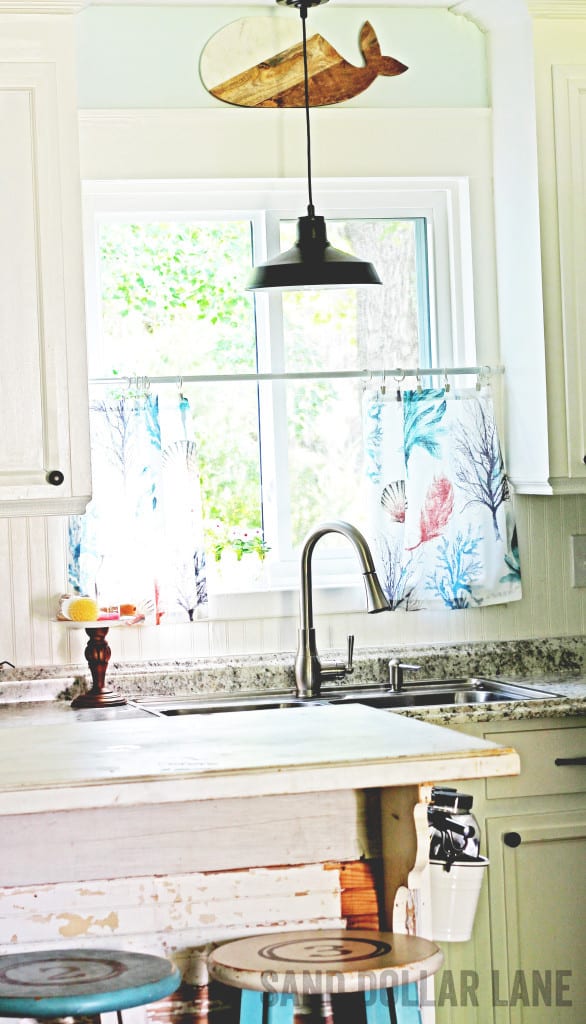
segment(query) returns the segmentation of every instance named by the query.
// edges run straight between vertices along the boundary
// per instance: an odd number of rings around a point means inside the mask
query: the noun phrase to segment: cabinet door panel
[[[3,386],[0,407],[0,435],[5,441],[0,450],[0,474],[9,474],[16,480],[25,476],[33,483],[36,475],[43,483],[43,434],[40,404],[29,402],[25,416],[23,404],[27,396],[40,392],[40,348],[39,297],[37,285],[37,237],[34,201],[34,170],[31,132],[31,94],[20,89],[0,94],[0,121],[3,133],[2,159],[0,166],[0,221],[5,242],[0,248],[0,279],[2,283],[2,300],[0,304],[0,338],[4,339],[2,347],[3,381],[21,382],[22,389],[12,386]],[[10,343],[12,338],[18,338],[18,346]]]
[[[586,332],[586,65],[553,67],[556,162],[558,197],[566,395],[568,451],[568,475],[570,479],[586,481],[586,356],[584,350],[584,339]]]
[[[554,1019],[559,1024],[583,1024],[586,1001],[586,974],[583,969],[586,943],[586,811],[517,815],[508,818],[488,819],[486,827],[490,862],[489,881],[491,916],[494,1020],[500,1024],[549,1024]],[[521,840],[518,846],[508,846],[502,838],[508,833],[517,833]]]
[[[0,515],[40,514],[46,512],[83,511],[89,494],[89,439],[84,456],[85,466],[73,465],[69,410],[87,402],[87,380],[72,372],[86,365],[76,357],[85,344],[83,320],[73,314],[78,302],[79,281],[68,279],[64,237],[70,238],[76,206],[70,193],[64,194],[62,170],[64,147],[63,103],[59,95],[57,63],[51,61],[0,61],[0,122],[3,126],[0,153],[0,338],[2,361],[0,390]],[[73,437],[73,447],[80,451],[79,439]]]

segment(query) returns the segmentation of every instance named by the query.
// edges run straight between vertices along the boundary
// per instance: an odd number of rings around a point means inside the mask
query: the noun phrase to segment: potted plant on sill
[[[266,561],[270,548],[264,538],[262,528],[245,526],[230,526],[217,519],[211,525],[208,531],[212,556],[210,571],[218,585],[218,589],[233,591],[240,591],[259,588],[266,579]]]

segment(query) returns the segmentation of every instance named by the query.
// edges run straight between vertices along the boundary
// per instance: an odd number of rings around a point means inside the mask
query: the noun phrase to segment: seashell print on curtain
[[[192,620],[207,604],[207,585],[197,449],[192,433],[189,403],[182,395],[168,401],[150,393],[140,395],[100,399],[90,404],[93,497],[84,516],[70,516],[68,573],[71,592],[96,595],[101,603],[133,603],[151,622]]]
[[[505,471],[490,392],[425,389],[421,391],[406,390],[399,402],[392,396],[365,392],[363,410],[367,478],[375,558],[381,582],[393,609],[417,610],[435,607],[462,609],[517,600],[522,597],[517,535],[509,484]]]

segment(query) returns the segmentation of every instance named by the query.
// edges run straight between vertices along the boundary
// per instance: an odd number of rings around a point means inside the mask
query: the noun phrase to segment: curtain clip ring
[[[398,367],[398,371],[400,374],[400,376],[394,376],[394,379],[397,384],[396,393],[396,401],[401,403],[402,399],[401,384],[404,380],[406,375],[404,370]]]
[[[491,374],[492,373],[490,365],[483,365],[479,369],[476,385],[476,389],[479,393],[481,391],[483,386],[487,386],[490,382]]]

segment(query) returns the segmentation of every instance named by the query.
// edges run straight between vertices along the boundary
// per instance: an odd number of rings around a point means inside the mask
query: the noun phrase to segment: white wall
[[[346,633],[355,632],[357,647],[442,642],[501,640],[586,634],[586,591],[570,587],[569,536],[573,533],[586,533],[586,499],[580,496],[520,498],[516,501],[519,530],[524,596],[520,602],[464,611],[380,614],[324,615],[325,595],[317,595],[315,603],[317,633],[320,652],[332,647],[344,649]],[[7,658],[19,666],[83,663],[83,649],[87,639],[84,631],[70,631],[50,620],[65,580],[64,529],[63,519],[0,519],[0,569],[3,581],[4,614],[0,618],[0,660]],[[112,661],[202,657],[218,654],[292,652],[296,645],[296,594],[275,603],[275,617],[248,618],[245,604],[242,619],[195,622],[191,624],[111,631]]]
[[[477,342],[480,362],[498,362],[498,318],[494,247],[491,115],[482,100],[482,89],[476,107],[469,104],[470,67],[462,62],[462,104],[393,107],[346,105],[312,113],[315,176],[469,175],[471,189]],[[80,111],[81,169],[83,178],[114,178],[304,176],[303,123],[298,111],[242,111],[201,101],[199,106],[164,107],[137,109],[114,107],[104,92],[110,69],[94,60],[102,69],[101,92],[94,79],[81,90],[102,108]],[[517,509],[524,594],[522,602],[458,612],[398,613],[380,616],[325,614],[324,597],[316,598],[319,650],[344,646],[346,632],[356,632],[357,646],[575,635],[586,632],[586,591],[570,587],[569,538],[572,533],[586,533],[586,497],[518,497]],[[82,663],[85,634],[72,634],[50,620],[67,580],[63,521],[59,519],[0,520],[0,569],[5,607],[0,623],[0,656],[21,665]],[[295,646],[296,615],[294,594],[274,600],[272,615],[111,633],[113,660],[201,657],[211,654],[292,651]],[[468,47],[478,55],[480,34],[469,22],[443,13]],[[97,28],[97,8],[83,14],[103,48],[107,33]],[[123,68],[115,63],[112,73],[122,89]],[[129,63],[125,88],[135,90]],[[387,48],[400,57],[394,35]],[[133,53],[140,54],[134,25]],[[156,81],[149,95],[161,96]],[[375,8],[371,20],[376,26],[380,9]],[[184,96],[185,79],[176,95]],[[222,7],[222,23],[230,20]]]
[[[284,20],[296,40],[301,40],[301,23],[297,11],[272,4],[269,8],[243,4],[228,6],[92,6],[78,16],[78,92],[80,108],[201,108],[218,109],[218,102],[207,93],[198,76],[199,59],[206,42],[224,26],[243,18],[258,17]],[[365,92],[346,103],[344,107],[488,106],[485,36],[472,22],[441,9],[432,10],[374,7],[350,8],[332,4],[310,10],[307,22],[308,37],[319,32],[349,62],[359,66],[363,63],[358,44],[359,29],[367,19],[375,30],[383,53],[397,58],[409,67],[408,73],[392,79],[377,79]]]

